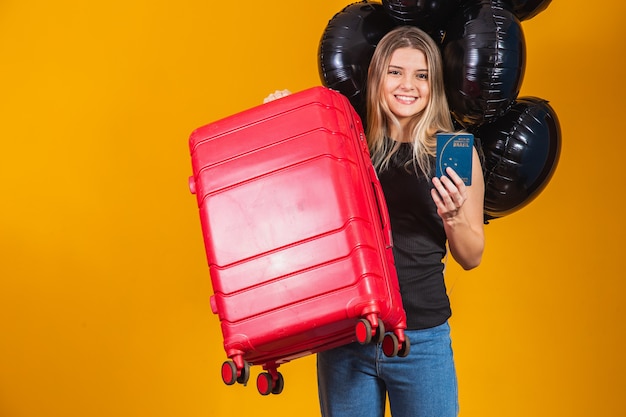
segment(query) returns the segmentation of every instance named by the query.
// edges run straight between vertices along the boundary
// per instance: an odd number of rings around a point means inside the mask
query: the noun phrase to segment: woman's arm
[[[455,260],[466,270],[474,268],[480,264],[485,244],[484,229],[484,181],[481,164],[475,148],[473,152],[472,177],[472,186],[466,186],[458,175],[451,168],[447,168],[447,173],[450,178],[446,176],[432,179],[434,187],[431,191],[432,197],[437,207],[437,211],[443,222],[451,254]]]

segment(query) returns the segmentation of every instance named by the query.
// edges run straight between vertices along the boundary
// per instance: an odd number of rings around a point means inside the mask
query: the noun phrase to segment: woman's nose
[[[413,78],[410,76],[409,76],[406,75],[401,78],[401,87],[408,90],[412,89],[414,85],[413,84]]]

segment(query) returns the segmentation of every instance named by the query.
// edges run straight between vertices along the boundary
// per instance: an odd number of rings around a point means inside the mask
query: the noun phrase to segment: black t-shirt
[[[447,295],[443,275],[444,265],[442,261],[446,253],[446,237],[442,221],[436,211],[436,206],[430,193],[432,186],[430,179],[417,172],[412,163],[404,164],[412,159],[412,146],[408,143],[403,143],[391,162],[390,167],[378,173],[390,215],[393,243],[393,250],[403,303],[407,316],[407,327],[412,330],[430,328],[444,323],[451,315],[450,303]]]

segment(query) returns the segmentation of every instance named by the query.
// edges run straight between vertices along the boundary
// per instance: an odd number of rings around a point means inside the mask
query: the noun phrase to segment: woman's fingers
[[[448,218],[456,216],[456,215],[467,199],[466,192],[466,188],[461,178],[449,167],[446,172],[448,176],[443,176],[440,178],[434,177],[432,181],[434,188],[432,191],[432,196],[434,201],[437,206],[441,216],[444,218]]]
[[[292,93],[287,89],[283,89],[285,90],[277,90],[273,93],[269,94],[265,99],[264,97],[263,103],[267,103],[286,96]]]

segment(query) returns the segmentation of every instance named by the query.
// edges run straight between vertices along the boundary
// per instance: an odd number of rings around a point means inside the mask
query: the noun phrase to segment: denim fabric
[[[380,344],[361,345],[356,343],[319,353],[317,357],[318,382],[321,412],[323,417],[384,417],[386,394],[388,394],[392,417],[458,417],[458,395],[457,382],[450,337],[450,329],[447,322],[431,329],[405,331],[411,342],[410,354],[406,357],[385,357]]]

